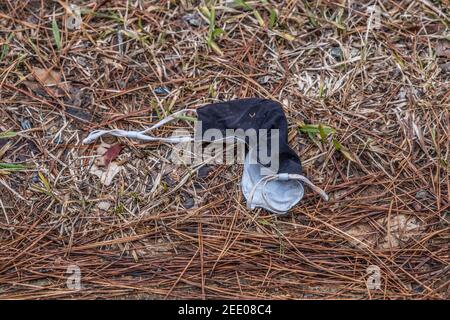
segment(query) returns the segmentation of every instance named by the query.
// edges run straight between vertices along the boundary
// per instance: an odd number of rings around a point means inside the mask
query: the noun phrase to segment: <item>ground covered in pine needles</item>
[[[450,54],[447,1],[294,1],[158,1],[122,0],[85,1],[3,0],[0,9],[0,299],[97,298],[315,299],[320,298],[441,299],[449,297],[449,168],[450,153],[449,90]],[[141,130],[176,111],[213,102],[245,97],[264,97],[281,102],[287,115],[290,129],[289,140],[302,159],[305,175],[329,194],[330,202],[325,202],[308,189],[304,198],[286,217],[275,216],[263,210],[248,211],[239,183],[242,172],[241,165],[207,164],[199,168],[175,165],[170,161],[171,145],[107,137],[88,146],[81,143],[90,131],[99,128]],[[184,118],[158,129],[153,134],[166,137],[176,128],[193,129],[192,119]],[[81,277],[81,291],[74,285],[78,270]]]

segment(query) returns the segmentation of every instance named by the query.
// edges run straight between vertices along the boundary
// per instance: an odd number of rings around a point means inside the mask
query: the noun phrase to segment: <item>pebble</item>
[[[198,14],[194,13],[189,13],[191,14],[186,14],[183,18],[188,24],[192,26],[197,27],[201,26],[202,22],[202,20],[200,16]]]
[[[418,199],[422,200],[427,198],[428,192],[425,190],[421,190],[417,192],[415,196],[416,199]]]
[[[105,211],[109,211],[107,210],[111,207],[111,203],[106,201],[102,201],[97,204],[98,209]]]
[[[338,47],[332,47],[330,53],[332,57],[339,61],[342,61],[343,55],[343,54],[342,50]]]

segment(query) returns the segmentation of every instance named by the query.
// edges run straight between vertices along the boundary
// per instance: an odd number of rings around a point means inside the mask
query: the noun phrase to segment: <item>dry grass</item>
[[[449,164],[450,158],[448,1],[279,1],[248,1],[251,8],[235,7],[232,2],[168,1],[72,1],[81,7],[82,28],[69,31],[65,23],[70,17],[68,1],[4,0],[0,2],[0,132],[16,132],[0,140],[0,298],[12,299],[79,298],[256,298],[260,299],[334,298],[441,299],[449,297]],[[283,103],[291,128],[290,142],[302,158],[306,175],[330,194],[332,200],[326,204],[310,191],[287,217],[276,217],[264,211],[247,211],[239,184],[242,167],[215,165],[197,174],[168,162],[169,145],[120,140],[125,147],[115,162],[123,168],[108,187],[89,171],[96,157],[96,146],[83,146],[80,141],[94,128],[141,129],[174,111],[220,100],[254,96],[271,98]],[[67,266],[78,265],[82,273],[82,291],[66,289]],[[368,290],[366,283],[370,264],[381,268],[381,290]],[[322,140],[319,134],[307,134],[298,130],[306,124],[328,126],[336,130]],[[166,136],[176,127],[193,126],[182,120],[155,133]],[[367,6],[377,3],[382,12],[379,26]],[[214,25],[201,14],[203,5],[216,12]]]

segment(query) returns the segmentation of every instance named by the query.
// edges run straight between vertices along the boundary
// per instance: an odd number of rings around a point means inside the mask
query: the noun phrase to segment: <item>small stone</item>
[[[106,201],[102,201],[97,204],[98,209],[99,209],[103,211],[108,211],[111,206],[111,203]]]
[[[121,89],[125,89],[127,87],[127,83],[125,81],[121,80],[119,80],[118,83],[119,88]]]
[[[429,193],[425,190],[421,190],[416,193],[415,198],[419,200],[423,200],[427,198],[428,194]]]
[[[262,84],[266,84],[270,81],[271,77],[267,75],[265,76],[259,77],[257,80],[258,83],[264,85]]]
[[[340,47],[332,47],[330,51],[331,56],[337,60],[340,61],[342,61],[343,57],[343,53]]]
[[[188,24],[192,26],[197,27],[201,26],[202,22],[202,20],[200,16],[196,13],[192,13],[188,14],[187,13],[184,17],[183,15],[183,20],[187,22]]]
[[[79,64],[83,67],[86,67],[88,64],[88,62],[86,58],[82,56],[78,56],[77,58],[76,56],[76,60],[78,63]]]
[[[320,166],[324,163],[325,159],[326,159],[324,155],[319,156],[317,159],[316,159],[314,163],[316,167]]]
[[[448,41],[438,41],[435,46],[436,55],[439,57],[444,57],[448,59],[450,59],[450,43],[449,45]]]
[[[414,283],[413,285],[412,283],[412,288],[416,293],[420,293],[424,292],[424,287],[418,284]]]

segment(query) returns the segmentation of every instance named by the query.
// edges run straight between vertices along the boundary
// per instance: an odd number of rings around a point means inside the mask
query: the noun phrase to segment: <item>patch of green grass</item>
[[[131,192],[129,192],[128,195],[130,197],[134,200],[139,203],[143,202],[144,200],[137,192],[133,191]]]
[[[327,136],[335,133],[335,129],[331,127],[325,125],[319,124],[318,125],[312,124],[305,124],[299,126],[298,129],[301,133],[305,133],[308,134],[309,138],[313,140],[316,138],[317,134],[321,134],[320,135],[322,142],[324,142]]]
[[[120,202],[114,209],[114,213],[117,215],[121,215],[125,212],[125,208],[123,203]]]
[[[224,34],[224,30],[221,28],[217,28],[215,24],[216,18],[216,16],[215,7],[211,7],[211,9],[210,9],[206,6],[201,6],[199,9],[202,14],[203,15],[207,18],[209,22],[209,26],[207,38],[207,43],[210,48],[214,51],[221,56],[223,56],[223,53],[220,48],[215,41],[215,39],[223,34]]]
[[[318,135],[319,135],[322,144],[326,144],[328,136],[334,135],[336,131],[334,128],[321,124],[305,124],[299,126],[298,129],[301,133],[306,133],[311,140],[316,140]],[[350,151],[345,147],[333,136],[332,142],[334,149],[339,152],[347,159],[350,161],[356,162]]]
[[[266,24],[259,11],[250,5],[248,4],[243,0],[234,0],[234,3],[239,7],[241,7],[245,9],[245,10],[252,11],[253,15],[258,22],[259,25],[264,28]],[[271,23],[273,26],[276,20],[276,13],[273,9],[272,11],[269,10],[271,15],[271,19],[272,23]]]
[[[307,2],[304,2],[305,10],[307,16],[310,23],[314,28],[318,28],[319,26],[319,24],[316,16],[313,12],[310,6]]]
[[[100,12],[95,12],[91,10],[87,11],[86,10],[86,14],[93,14],[94,17],[98,18],[102,18],[110,20],[112,20],[117,23],[122,24],[123,24],[124,20],[118,14],[114,12],[106,12],[108,13]]]
[[[260,219],[259,218],[258,223],[264,226],[274,226],[272,225],[274,224],[266,219]]]
[[[121,33],[129,38],[140,41],[141,42],[147,44],[149,43],[148,40],[150,37],[150,35],[142,35],[141,33],[129,30],[120,30]]]
[[[14,34],[15,33],[10,33],[7,38],[5,42],[2,46],[0,52],[0,62],[5,58],[9,51],[9,43],[11,40]]]
[[[36,184],[33,184],[30,189],[34,191],[42,193],[48,196],[52,197],[57,200],[58,200],[54,193],[53,192],[51,185],[49,181],[42,172],[38,172],[38,176],[41,183],[42,183],[43,187],[40,186]]]

